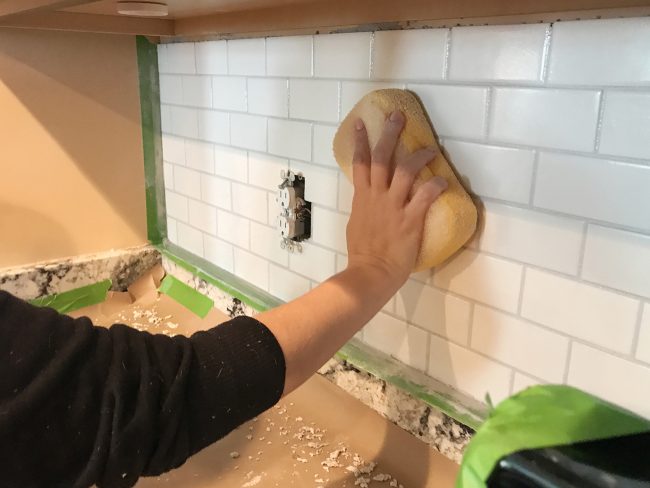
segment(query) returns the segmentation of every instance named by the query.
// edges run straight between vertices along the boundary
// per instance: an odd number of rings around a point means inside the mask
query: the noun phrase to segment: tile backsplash
[[[338,123],[363,94],[376,88],[397,87],[413,90],[424,103],[448,157],[480,206],[481,226],[475,238],[449,262],[433,271],[415,274],[359,335],[365,342],[482,401],[488,392],[495,402],[533,383],[570,383],[650,417],[650,155],[650,18],[526,25],[469,27],[169,44],[159,46],[164,162],[169,240],[286,301],[298,296],[346,266],[345,230],[353,191],[332,157],[331,142]],[[299,255],[281,250],[274,224],[278,211],[273,197],[281,169],[289,167],[307,176],[306,198],[313,203],[313,235]]]

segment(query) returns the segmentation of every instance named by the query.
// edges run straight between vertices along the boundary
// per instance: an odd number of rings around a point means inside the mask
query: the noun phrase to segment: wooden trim
[[[8,19],[0,19],[0,27],[55,30],[117,34],[156,36],[174,36],[174,21],[166,19],[141,18],[103,15],[85,14],[66,12],[35,12],[30,14],[12,17]]]
[[[443,1],[421,0],[334,0],[320,2],[276,7],[244,12],[232,12],[180,19],[176,20],[176,35],[184,37],[215,36],[226,38],[268,35],[332,32],[350,30],[375,30],[381,28],[399,28],[408,27],[413,23],[424,26],[441,26],[535,22],[606,17],[650,15],[650,0],[489,0]]]
[[[90,3],[94,0],[4,0],[0,0],[0,18],[18,14],[23,14],[38,10],[44,9],[55,10]]]

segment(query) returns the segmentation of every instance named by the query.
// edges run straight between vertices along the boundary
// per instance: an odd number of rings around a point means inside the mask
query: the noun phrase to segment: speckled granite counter
[[[395,424],[424,441],[453,461],[460,462],[463,450],[469,441],[473,431],[450,417],[397,387],[358,369],[344,361],[333,359],[321,368],[320,374]],[[0,269],[0,288],[24,299],[30,299],[61,292],[97,282],[109,278],[113,280],[113,289],[122,291],[143,272],[161,261],[161,254],[151,245],[50,262],[26,267]],[[232,317],[240,315],[254,315],[254,309],[168,259],[162,257],[163,266],[168,273],[212,299],[216,308]]]

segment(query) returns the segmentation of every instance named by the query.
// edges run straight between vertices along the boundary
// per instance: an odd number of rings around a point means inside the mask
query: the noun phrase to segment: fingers
[[[372,151],[372,163],[370,175],[371,185],[386,188],[389,183],[391,171],[391,163],[394,151],[397,141],[405,123],[404,115],[398,111],[392,112],[385,123],[384,128],[379,140]]]
[[[355,127],[354,138],[355,146],[353,158],[353,183],[356,188],[363,186],[368,186],[370,183],[370,170],[371,158],[367,133],[363,120],[359,119],[355,123]]]
[[[415,218],[419,220],[424,219],[425,214],[436,199],[447,189],[448,185],[447,181],[443,178],[438,176],[434,176],[419,187],[415,194],[407,206],[407,211]]]
[[[436,156],[436,150],[431,147],[418,150],[414,153],[403,163],[398,165],[395,170],[390,188],[391,194],[401,203],[405,202],[409,197],[411,191],[415,180],[426,164],[433,160]]]

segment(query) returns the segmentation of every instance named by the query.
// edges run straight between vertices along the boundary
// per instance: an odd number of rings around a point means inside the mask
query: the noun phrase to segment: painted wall
[[[0,29],[0,242],[0,267],[11,266],[146,243],[146,223],[138,82],[135,42],[133,37]]]
[[[287,301],[346,266],[345,228],[353,191],[330,156],[334,128],[361,95],[372,89],[393,86],[409,88],[420,96],[452,161],[481,208],[481,230],[465,250],[434,272],[416,274],[361,334],[363,341],[481,400],[488,392],[495,401],[536,382],[570,383],[650,416],[650,134],[650,19],[638,19],[347,34],[178,44],[159,47],[167,208],[170,240]],[[281,167],[302,171],[307,177],[307,199],[313,201],[313,237],[300,255],[281,251],[274,225],[277,208],[273,198]]]

